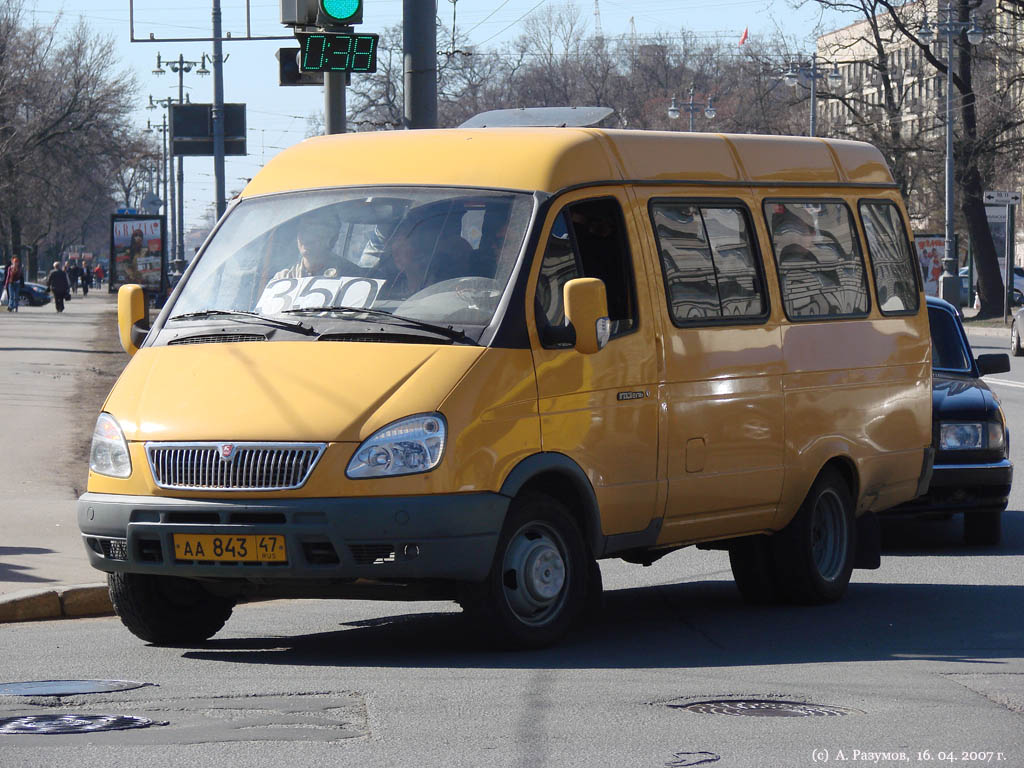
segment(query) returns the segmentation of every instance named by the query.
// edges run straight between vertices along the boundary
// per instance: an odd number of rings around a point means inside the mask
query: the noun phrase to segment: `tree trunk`
[[[1003,315],[1003,294],[1004,288],[1003,277],[1000,272],[998,258],[988,222],[982,195],[982,184],[980,175],[976,169],[969,169],[965,176],[962,186],[963,197],[962,208],[967,224],[973,248],[980,300],[980,308],[978,316],[982,318],[999,317]]]
[[[974,252],[980,299],[979,317],[997,317],[1003,315],[1003,281],[994,244],[983,203],[983,181],[978,165],[979,158],[984,155],[984,148],[979,146],[976,101],[973,85],[971,47],[962,31],[956,41],[958,49],[957,73],[960,93],[960,109],[963,131],[962,143],[958,149],[957,166],[962,208],[968,227]],[[959,0],[958,5],[958,18],[962,23],[970,20],[970,6],[967,0]]]

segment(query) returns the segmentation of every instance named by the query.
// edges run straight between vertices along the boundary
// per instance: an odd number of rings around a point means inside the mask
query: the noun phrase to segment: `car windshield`
[[[939,307],[929,306],[928,310],[932,343],[932,368],[937,369],[965,372],[971,370],[971,363],[969,355],[960,334],[957,321],[952,314]]]
[[[231,319],[230,312],[295,317],[319,326],[389,313],[404,318],[468,331],[489,325],[517,259],[533,210],[533,197],[524,193],[445,188],[375,187],[283,194],[243,200],[229,213],[193,269],[169,313],[171,321],[217,315],[220,323]]]

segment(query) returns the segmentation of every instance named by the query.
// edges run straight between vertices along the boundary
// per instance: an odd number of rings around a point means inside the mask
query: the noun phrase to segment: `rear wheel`
[[[999,507],[991,509],[970,510],[964,513],[964,540],[968,545],[989,546],[999,545],[1001,538],[1001,522],[1002,514],[1005,508],[1005,504]]]
[[[837,470],[827,467],[818,477],[793,520],[772,539],[772,545],[779,588],[784,595],[795,602],[817,604],[838,601],[846,591],[852,573],[856,539],[852,497],[846,482]]]
[[[577,525],[563,505],[547,495],[537,493],[519,497],[512,502],[496,550],[490,573],[484,583],[466,585],[461,601],[463,606],[496,641],[503,645],[520,648],[537,648],[550,645],[563,637],[581,614],[587,601],[588,581],[593,580],[593,567]]]
[[[206,641],[221,629],[232,613],[235,601],[211,594],[197,581],[173,577],[111,572],[108,576],[108,587],[113,607],[124,625],[140,639],[155,644],[183,644]]]
[[[1024,354],[1024,348],[1022,348],[1020,333],[1015,321],[1011,325],[1010,352],[1012,356],[1018,357]]]

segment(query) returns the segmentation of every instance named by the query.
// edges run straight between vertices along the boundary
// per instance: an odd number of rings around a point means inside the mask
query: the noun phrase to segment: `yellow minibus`
[[[900,194],[880,153],[868,144],[816,138],[633,131],[568,126],[475,128],[347,134],[310,139],[273,157],[234,201],[151,324],[140,286],[122,285],[118,297],[118,332],[130,359],[95,424],[87,492],[78,500],[78,521],[90,562],[106,573],[115,610],[129,630],[149,643],[199,643],[219,631],[239,600],[298,597],[456,600],[507,646],[540,647],[557,641],[600,600],[602,558],[647,564],[684,546],[727,550],[738,590],[750,602],[830,603],[844,595],[854,567],[879,566],[876,512],[912,499],[926,489],[932,463],[930,341],[922,283]]]

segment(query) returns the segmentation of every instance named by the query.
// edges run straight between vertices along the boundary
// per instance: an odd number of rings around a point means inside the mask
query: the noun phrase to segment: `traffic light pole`
[[[324,72],[325,118],[325,130],[327,135],[345,133],[347,129],[346,122],[346,72],[331,72]]]
[[[408,129],[437,128],[437,82],[436,59],[436,3],[423,0],[403,0],[403,37],[405,102],[404,107],[404,126]]]

